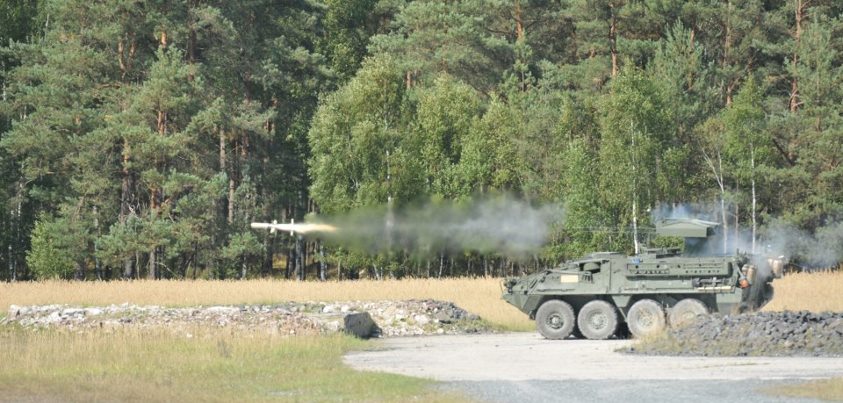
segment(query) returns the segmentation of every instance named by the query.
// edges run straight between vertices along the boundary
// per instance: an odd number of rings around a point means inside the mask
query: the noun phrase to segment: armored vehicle
[[[766,259],[744,253],[724,254],[709,253],[710,249],[723,243],[716,230],[718,223],[692,219],[664,220],[655,227],[659,235],[685,237],[684,252],[676,248],[644,249],[636,255],[628,256],[613,252],[593,253],[581,259],[563,263],[556,267],[520,277],[505,280],[503,298],[535,320],[539,333],[548,339],[566,339],[572,334],[590,339],[606,339],[626,330],[638,338],[659,332],[669,325],[677,325],[698,315],[713,312],[734,313],[759,309],[773,297],[772,279],[781,276],[782,258]]]

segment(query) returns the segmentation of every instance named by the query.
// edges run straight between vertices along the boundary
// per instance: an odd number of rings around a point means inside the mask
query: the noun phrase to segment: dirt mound
[[[371,317],[375,326],[369,336],[381,337],[485,332],[490,330],[489,325],[478,317],[449,302],[430,300],[409,300],[403,301],[291,302],[269,305],[250,305],[170,308],[157,306],[144,306],[125,304],[100,307],[84,307],[61,305],[23,306],[11,306],[5,321],[30,329],[53,327],[75,330],[126,327],[162,327],[187,331],[193,326],[231,328],[250,331],[265,331],[284,334],[315,334],[348,331],[349,317],[361,314]]]
[[[663,335],[642,341],[627,350],[631,353],[665,355],[720,356],[843,356],[843,313],[813,313],[805,311],[793,312],[766,312],[737,315],[721,315],[717,314],[701,316],[684,326],[667,330]]]

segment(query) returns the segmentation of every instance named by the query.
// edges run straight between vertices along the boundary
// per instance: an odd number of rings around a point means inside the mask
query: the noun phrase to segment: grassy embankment
[[[437,400],[457,400],[460,396],[443,396],[423,380],[383,374],[357,373],[341,364],[341,355],[348,350],[366,348],[369,344],[345,337],[285,338],[269,335],[241,335],[199,328],[191,337],[160,331],[125,331],[82,334],[54,331],[35,333],[6,327],[0,329],[0,400],[30,399],[83,401],[98,400],[289,400],[368,400],[372,401]],[[500,281],[496,279],[462,279],[428,280],[405,280],[308,283],[262,280],[238,282],[185,281],[86,283],[62,282],[0,284],[0,312],[5,312],[9,305],[50,304],[96,305],[128,303],[176,306],[226,304],[251,304],[287,301],[410,299],[432,298],[451,301],[501,327],[510,330],[532,330],[533,326],[526,316],[500,300]],[[776,297],[764,310],[843,311],[843,272],[792,275],[776,281]],[[809,385],[775,389],[778,394],[842,399],[843,380],[828,380]]]

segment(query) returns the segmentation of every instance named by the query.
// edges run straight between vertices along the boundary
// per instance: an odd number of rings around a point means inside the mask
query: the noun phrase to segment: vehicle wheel
[[[573,309],[569,303],[559,300],[549,300],[542,304],[539,308],[536,314],[536,322],[539,333],[546,338],[554,340],[560,339],[564,339],[571,335],[575,325],[575,317]]]
[[[627,316],[627,323],[630,331],[635,338],[641,338],[659,333],[664,330],[666,325],[665,312],[661,305],[656,301],[649,299],[644,299],[635,303],[630,309]]]
[[[679,301],[675,306],[670,309],[669,317],[670,327],[678,327],[693,321],[696,316],[709,314],[707,306],[700,300],[693,298],[686,298]]]
[[[577,319],[577,325],[579,330],[586,338],[594,340],[603,340],[608,338],[615,334],[618,326],[618,322],[617,311],[613,305],[603,300],[593,300],[584,305],[579,311]]]

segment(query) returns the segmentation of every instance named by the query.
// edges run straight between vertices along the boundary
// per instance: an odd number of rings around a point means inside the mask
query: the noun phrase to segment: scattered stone
[[[6,321],[27,328],[61,327],[78,331],[99,328],[134,327],[142,328],[163,327],[188,330],[196,326],[229,327],[252,331],[268,331],[280,334],[312,334],[345,332],[362,337],[388,337],[489,332],[490,328],[486,322],[449,302],[429,300],[397,301],[290,302],[273,305],[217,306],[203,307],[169,308],[154,306],[142,306],[126,304],[84,308],[62,305],[24,306],[11,306]]]

